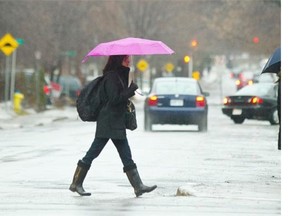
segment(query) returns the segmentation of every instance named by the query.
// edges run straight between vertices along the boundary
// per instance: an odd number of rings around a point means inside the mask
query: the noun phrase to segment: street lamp
[[[36,96],[36,108],[37,112],[40,111],[40,92],[42,89],[40,87],[40,63],[41,57],[42,55],[40,51],[35,51],[34,56],[35,54],[36,64],[35,77],[35,81],[36,87],[35,85],[36,90],[35,88],[36,92],[35,90]]]
[[[189,62],[189,66],[188,77],[192,77],[193,71],[193,57],[195,55],[194,51],[195,53],[197,46],[198,48],[198,40],[194,38],[193,40],[192,38],[191,44],[190,44],[192,48],[192,50],[190,56],[191,60]],[[193,56],[192,55],[193,53]]]
[[[192,77],[193,64],[192,53],[189,57],[189,55],[185,55],[183,60],[184,60],[185,63],[188,64],[188,77]]]

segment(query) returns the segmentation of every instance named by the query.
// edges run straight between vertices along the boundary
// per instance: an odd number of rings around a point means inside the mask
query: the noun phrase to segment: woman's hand
[[[134,92],[134,91],[138,89],[138,85],[132,81],[129,87],[128,88],[129,90]]]

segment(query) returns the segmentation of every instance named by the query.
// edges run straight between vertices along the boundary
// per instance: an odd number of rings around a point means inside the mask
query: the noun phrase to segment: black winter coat
[[[101,89],[101,98],[105,99],[105,103],[103,107],[98,116],[96,132],[96,137],[101,138],[122,139],[126,139],[125,115],[128,99],[134,95],[135,93],[128,88],[128,84],[129,74],[130,68],[122,66],[116,71],[110,71],[105,74],[104,82]],[[119,78],[123,81],[123,85],[119,79]]]

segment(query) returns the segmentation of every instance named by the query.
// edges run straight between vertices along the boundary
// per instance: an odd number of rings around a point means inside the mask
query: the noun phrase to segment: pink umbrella
[[[151,40],[139,38],[135,38],[129,37],[130,38],[126,38],[122,39],[99,44],[86,55],[82,61],[83,62],[84,62],[91,56],[101,56],[122,55],[145,55],[166,54],[171,54],[175,52],[162,42],[160,41]]]

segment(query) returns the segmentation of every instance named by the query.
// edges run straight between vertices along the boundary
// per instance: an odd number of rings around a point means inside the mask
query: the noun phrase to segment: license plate
[[[232,114],[235,115],[241,115],[242,113],[242,109],[233,109]]]
[[[172,99],[171,101],[170,99],[170,106],[183,106],[184,104],[183,100],[176,99]]]

